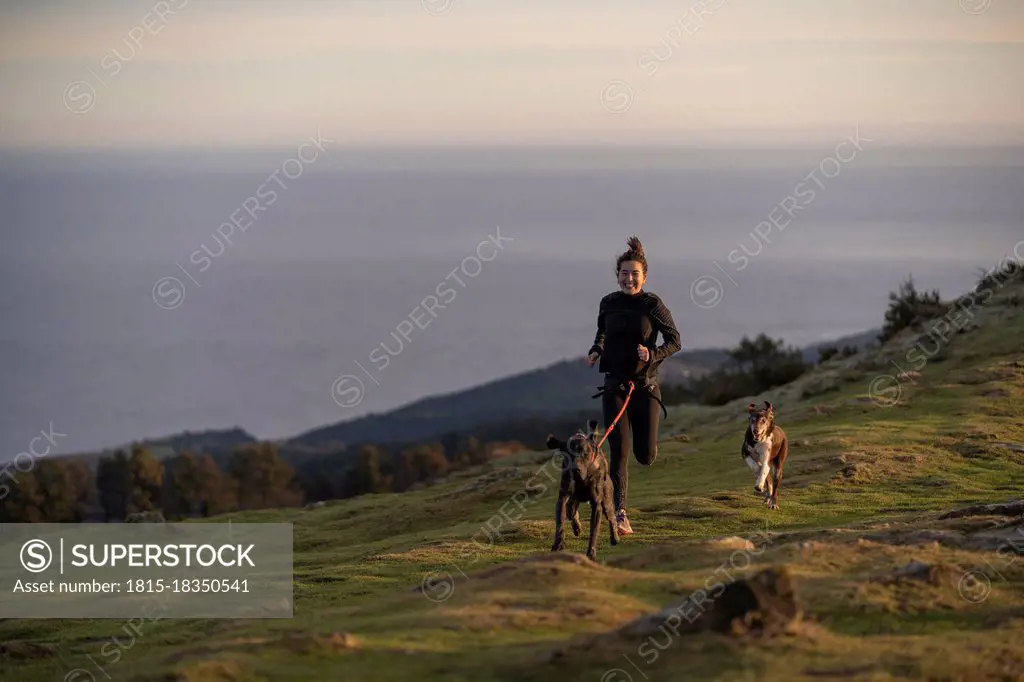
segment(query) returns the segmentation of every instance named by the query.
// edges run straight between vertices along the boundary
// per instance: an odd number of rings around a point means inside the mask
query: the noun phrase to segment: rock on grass
[[[787,567],[765,569],[749,578],[732,582],[714,599],[708,598],[701,603],[689,596],[666,607],[657,613],[642,617],[617,630],[618,634],[629,638],[644,637],[664,630],[680,634],[690,634],[703,631],[710,631],[733,635],[754,634],[769,636],[784,633],[802,619],[803,611],[798,601],[792,575]]]
[[[987,504],[970,506],[948,512],[938,517],[940,520],[973,516],[990,516],[994,515],[1011,516],[1024,516],[1024,499],[1001,504]]]
[[[951,566],[943,564],[929,564],[916,560],[912,560],[908,563],[891,572],[874,577],[874,581],[886,584],[902,583],[909,581],[918,581],[941,587],[956,586],[961,572]]]
[[[56,648],[51,644],[20,641],[10,641],[8,642],[0,642],[0,658],[15,660],[21,660],[38,659],[51,657],[56,654]]]
[[[727,549],[751,551],[756,549],[755,545],[749,540],[736,536],[730,536],[726,537],[713,538],[705,542],[710,547],[718,549]]]

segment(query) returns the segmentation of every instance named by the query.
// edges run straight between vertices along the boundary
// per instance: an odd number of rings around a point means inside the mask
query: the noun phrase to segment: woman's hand
[[[641,361],[648,362],[650,358],[650,353],[649,349],[642,345],[638,345],[638,355]]]
[[[588,367],[593,367],[600,355],[596,352],[592,352],[594,353],[589,354],[587,358],[587,363]]]

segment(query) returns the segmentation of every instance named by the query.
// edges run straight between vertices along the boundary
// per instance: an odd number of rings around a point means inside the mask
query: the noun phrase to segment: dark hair
[[[616,272],[618,272],[623,262],[628,261],[636,261],[640,263],[645,277],[647,273],[648,265],[645,256],[643,247],[638,237],[634,235],[627,240],[629,249],[618,256],[616,263]]]

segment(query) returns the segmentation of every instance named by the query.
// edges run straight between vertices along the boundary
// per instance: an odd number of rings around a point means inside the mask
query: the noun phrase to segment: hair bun
[[[635,234],[627,240],[627,244],[631,251],[635,252],[638,256],[644,256],[644,250],[640,240]]]
[[[635,234],[627,239],[629,249],[617,257],[616,262],[616,273],[620,270],[623,262],[628,261],[633,261],[638,262],[645,276],[647,273],[647,264],[644,250],[639,238]]]

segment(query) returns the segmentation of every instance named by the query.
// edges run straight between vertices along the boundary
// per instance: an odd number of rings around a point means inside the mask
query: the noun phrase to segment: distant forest
[[[559,418],[556,422],[541,419],[481,428],[480,432],[492,439],[484,441],[476,436],[448,436],[436,441],[400,445],[364,444],[285,458],[276,443],[260,442],[239,445],[226,455],[187,452],[158,459],[147,446],[138,443],[97,459],[92,467],[85,457],[37,458],[24,473],[8,465],[0,492],[0,522],[19,523],[119,522],[136,513],[158,511],[168,520],[213,516],[234,511],[303,506],[316,501],[354,497],[363,494],[401,492],[441,479],[453,471],[509,456],[528,447],[520,440],[497,440],[492,434],[521,433],[537,450],[550,430],[567,433],[583,424],[584,415]]]

